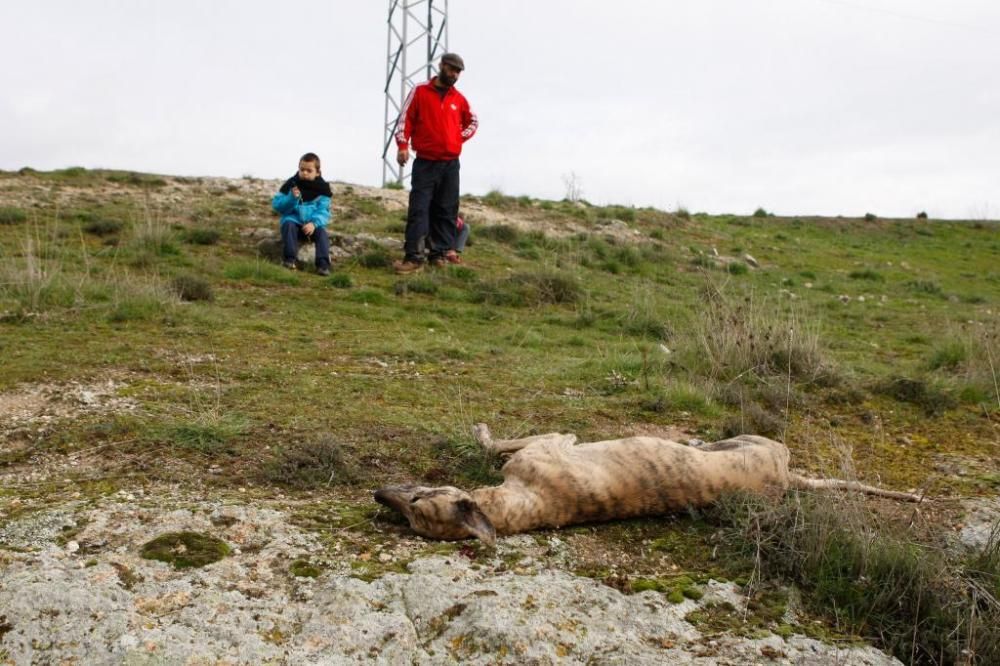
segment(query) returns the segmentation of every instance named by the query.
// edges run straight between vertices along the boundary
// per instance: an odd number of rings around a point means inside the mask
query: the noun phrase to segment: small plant
[[[10,225],[22,223],[27,220],[27,215],[23,209],[5,206],[0,208],[0,225]]]
[[[385,184],[385,189],[394,190],[403,190],[404,188],[403,184],[398,181],[391,181]]]
[[[567,174],[563,174],[562,178],[565,189],[565,195],[564,200],[573,203],[583,200],[583,192],[581,179],[576,172],[571,171]]]
[[[509,245],[516,245],[522,237],[521,232],[515,227],[502,224],[497,225],[481,225],[476,228],[475,232],[478,237],[492,240]]]
[[[224,266],[223,274],[228,280],[244,281],[261,285],[276,284],[295,285],[299,284],[299,278],[296,272],[289,271],[280,266],[267,262],[257,260],[253,261],[244,260]]]
[[[869,268],[853,271],[848,274],[849,279],[864,280],[878,282],[883,282],[885,278],[881,274],[874,270]]]
[[[912,379],[904,377],[893,377],[877,383],[874,387],[875,392],[891,397],[900,402],[910,403],[919,407],[929,416],[936,415],[953,408],[958,404],[956,398],[936,384],[920,379]]]
[[[214,412],[210,411],[191,419],[171,421],[154,429],[159,439],[166,440],[180,449],[211,456],[232,453],[232,443],[247,431],[248,423],[244,418],[237,416],[221,416]]]
[[[942,289],[939,283],[931,280],[914,280],[906,283],[905,286],[911,290],[921,294],[940,296],[942,295]]]
[[[727,272],[733,275],[742,275],[746,274],[750,271],[748,267],[745,263],[737,262],[732,262],[726,265]]]
[[[956,340],[951,340],[937,347],[933,352],[928,362],[928,368],[932,370],[937,370],[941,369],[950,370],[955,370],[959,368],[969,360],[969,350],[967,345],[960,341]]]
[[[370,305],[384,305],[388,303],[388,298],[383,292],[373,289],[360,289],[349,293],[348,298],[351,302],[360,303]]]
[[[535,306],[547,304],[573,303],[578,299],[582,291],[577,281],[569,276],[549,271],[540,271],[517,273],[507,278],[477,283],[475,287],[474,301],[496,305],[525,306]]]
[[[88,233],[101,237],[111,236],[119,233],[122,229],[124,225],[121,221],[107,218],[94,218],[86,221],[83,226],[83,230]]]
[[[822,614],[835,615],[838,627],[853,634],[877,636],[882,647],[906,663],[923,664],[965,663],[966,655],[974,655],[978,663],[997,663],[1000,658],[1000,607],[993,601],[985,601],[980,590],[996,600],[1000,560],[995,542],[973,552],[961,567],[949,566],[940,547],[921,545],[915,532],[885,521],[877,514],[850,500],[825,494],[794,493],[776,500],[757,495],[737,494],[722,498],[708,518],[722,522],[722,546],[734,558],[745,558],[756,563],[764,583],[778,579],[791,579],[801,586],[806,607]]]
[[[350,454],[349,449],[328,435],[323,435],[316,438],[297,442],[278,448],[271,458],[265,462],[261,470],[261,480],[267,483],[295,489],[306,490],[339,485],[351,485],[359,478],[360,470]]]
[[[372,269],[387,268],[391,266],[393,260],[391,255],[388,250],[379,246],[371,249],[359,256],[357,261],[362,267]]]
[[[504,194],[500,189],[493,189],[486,193],[482,198],[482,202],[487,205],[497,208],[506,208],[516,206],[517,202],[515,198]]]
[[[674,213],[675,216],[681,219],[688,220],[691,216],[690,212],[686,208],[682,207],[678,207]]]
[[[214,300],[214,294],[210,283],[203,278],[192,275],[179,275],[173,279],[172,284],[173,289],[180,299],[184,301],[210,301]]]
[[[343,273],[334,273],[329,277],[328,282],[329,285],[335,288],[342,289],[347,289],[353,287],[353,281],[350,275]]]
[[[743,434],[755,434],[779,439],[787,425],[783,417],[777,413],[771,411],[756,403],[750,403],[743,406],[740,414],[730,417],[724,424],[722,430],[723,437],[728,438]]]
[[[184,240],[190,244],[201,245],[212,245],[217,244],[221,237],[221,233],[218,229],[210,228],[196,228],[187,230],[184,236]]]
[[[411,292],[414,293],[432,295],[437,293],[439,289],[438,283],[434,279],[424,276],[419,276],[405,280],[401,280],[397,282],[394,288],[396,295],[404,295]]]

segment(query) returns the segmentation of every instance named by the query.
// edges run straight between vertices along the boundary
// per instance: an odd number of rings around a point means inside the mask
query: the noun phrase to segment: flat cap
[[[465,69],[464,61],[461,56],[455,53],[445,53],[441,58],[441,62],[449,65],[461,71]]]

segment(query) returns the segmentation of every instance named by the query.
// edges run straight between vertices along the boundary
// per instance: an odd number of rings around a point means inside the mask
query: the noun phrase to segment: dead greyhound
[[[485,423],[474,427],[477,440],[487,449],[512,456],[502,469],[504,481],[500,486],[479,488],[469,493],[453,487],[430,488],[411,485],[388,487],[375,491],[375,500],[404,514],[415,533],[431,538],[451,540],[475,536],[492,545],[497,534],[505,535],[542,528],[658,514],[711,504],[724,492],[739,490],[775,494],[791,488],[808,489],[830,488],[851,490],[908,501],[920,501],[919,495],[885,490],[851,481],[809,479],[789,471],[789,451],[784,444],[761,436],[745,435],[693,447],[662,438],[641,436],[575,445],[576,435],[554,433],[513,440],[493,441]]]

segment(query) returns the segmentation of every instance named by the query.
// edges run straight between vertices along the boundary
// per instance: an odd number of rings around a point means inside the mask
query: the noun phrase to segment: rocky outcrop
[[[213,503],[123,493],[96,506],[70,506],[10,521],[0,537],[0,554],[0,653],[15,663],[160,664],[215,663],[337,664],[342,663],[486,664],[563,663],[644,664],[797,663],[877,665],[899,663],[873,648],[841,648],[801,636],[749,638],[704,634],[687,619],[692,611],[726,603],[739,609],[744,597],[733,583],[708,582],[701,599],[673,603],[654,590],[628,596],[595,580],[525,560],[513,569],[504,563],[534,540],[529,535],[503,539],[489,557],[474,560],[461,550],[407,560],[401,552],[383,552],[375,558],[388,566],[382,576],[369,581],[354,576],[358,555],[320,541],[316,534],[291,526],[285,512],[245,504]],[[141,546],[159,533],[196,530],[226,540],[232,551],[221,560],[201,568],[181,569],[140,557]],[[291,563],[322,554],[326,557],[324,568],[297,574]]]

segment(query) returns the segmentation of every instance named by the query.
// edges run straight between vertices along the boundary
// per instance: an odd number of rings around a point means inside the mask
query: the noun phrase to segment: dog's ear
[[[495,545],[496,539],[496,532],[494,527],[491,522],[478,506],[475,501],[468,499],[463,499],[458,502],[457,506],[462,523],[472,534],[491,547]]]

